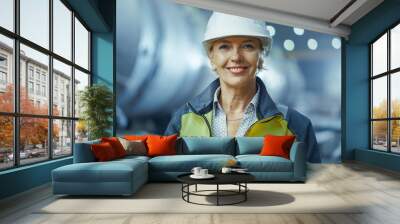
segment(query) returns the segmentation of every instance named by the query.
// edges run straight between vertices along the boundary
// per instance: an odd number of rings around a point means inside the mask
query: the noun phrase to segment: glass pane
[[[72,77],[71,72],[72,74],[71,66],[65,64],[59,61],[54,59],[53,62],[53,115],[67,117],[72,117]]]
[[[77,120],[79,121],[75,121],[75,143],[88,141],[88,131],[87,127],[86,122],[82,120]]]
[[[373,80],[373,89],[372,87],[373,94],[372,92],[373,100],[372,98],[373,104],[373,113],[372,118],[387,118],[387,77],[385,76],[380,78]]]
[[[13,24],[14,11],[13,0],[1,0],[0,3],[0,26],[7,29],[11,31],[14,31]]]
[[[75,69],[75,117],[79,117],[81,113],[80,101],[80,97],[81,91],[82,91],[86,88],[85,87],[89,86],[89,75],[80,71],[80,70]]]
[[[373,145],[373,149],[384,151],[387,151],[387,121],[373,121],[372,124],[372,135]]]
[[[14,112],[14,88],[13,57],[13,40],[2,35],[0,35],[0,111],[5,112]]]
[[[394,69],[400,67],[400,24],[391,30],[391,69]]]
[[[48,49],[49,41],[49,0],[34,0],[36,1],[28,0],[20,0],[20,32],[22,36],[39,45],[43,47]]]
[[[25,164],[37,162],[43,160],[49,159],[48,148],[48,119],[40,118],[21,117],[20,120],[20,164]]]
[[[47,115],[48,113],[49,98],[48,89],[48,63],[49,59],[48,56],[21,44],[20,74],[20,80],[21,84],[20,91],[20,107],[21,113],[30,114],[34,114]]]
[[[75,63],[86,69],[89,69],[89,33],[86,29],[76,17],[75,20]]]
[[[72,60],[71,56],[72,46],[71,40],[72,36],[72,24],[71,20],[72,16],[72,12],[59,0],[53,0],[53,18],[54,16],[53,25],[53,51],[69,60]]]
[[[373,50],[372,55],[373,76],[387,71],[387,34],[385,34],[375,42],[372,46]]]
[[[391,121],[391,151],[393,152],[400,153],[400,120],[395,120]]]
[[[400,118],[400,76],[400,72],[396,73],[391,75],[391,116],[394,117]]]
[[[72,154],[72,121],[70,120],[53,120],[53,136],[52,134],[53,140],[53,157],[59,157]]]
[[[13,118],[9,116],[0,116],[0,166],[0,170],[3,169],[7,168],[12,167],[14,163],[13,144]]]

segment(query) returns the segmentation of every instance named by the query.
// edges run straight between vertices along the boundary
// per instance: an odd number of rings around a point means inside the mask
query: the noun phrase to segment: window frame
[[[369,84],[369,150],[384,152],[394,154],[400,154],[400,152],[392,152],[392,139],[391,133],[392,129],[391,125],[392,121],[400,121],[400,117],[392,117],[391,104],[392,104],[391,95],[391,82],[392,76],[399,72],[400,72],[400,67],[391,69],[391,30],[397,26],[400,26],[400,21],[397,21],[388,28],[374,39],[368,44],[369,50],[369,80],[368,78]],[[386,108],[387,112],[385,118],[373,118],[373,81],[377,79],[382,77],[386,77],[387,95],[387,103]],[[373,44],[386,34],[387,36],[387,64],[386,71],[382,73],[374,75],[373,72]],[[386,139],[386,150],[381,150],[374,148],[373,123],[376,121],[386,121],[387,130],[386,131],[387,138]]]
[[[0,26],[0,35],[13,39],[13,62],[11,71],[14,79],[14,108],[13,112],[4,112],[0,111],[0,116],[8,117],[12,117],[13,121],[13,151],[14,157],[13,166],[0,168],[0,172],[21,167],[45,162],[51,160],[73,156],[75,139],[75,126],[80,117],[75,117],[75,109],[73,106],[70,116],[53,115],[53,58],[71,67],[71,82],[72,86],[71,92],[73,95],[71,104],[74,105],[75,101],[75,90],[74,86],[75,78],[75,68],[89,76],[89,81],[88,86],[92,86],[92,71],[91,67],[92,63],[91,51],[92,47],[91,41],[92,35],[92,31],[80,16],[72,8],[65,0],[59,0],[71,13],[70,24],[71,22],[71,59],[67,59],[53,51],[53,33],[54,31],[53,26],[54,22],[53,13],[53,0],[48,0],[49,8],[49,45],[48,49],[27,39],[20,35],[20,0],[14,0],[13,3],[14,16],[13,21],[14,30],[12,31]],[[21,113],[20,108],[20,63],[20,47],[21,43],[22,44],[48,56],[49,61],[48,66],[47,82],[45,86],[45,93],[48,98],[48,111],[46,115]],[[41,160],[36,162],[21,164],[20,157],[20,118],[43,118],[47,119],[48,125],[47,145],[48,155]],[[53,155],[54,150],[53,143],[53,123],[57,120],[71,121],[71,153],[67,155],[57,156]],[[75,18],[79,21],[88,32],[88,70],[75,63]],[[30,70],[31,66],[27,62],[26,82],[32,81],[34,86],[39,82],[42,88],[42,81],[41,77],[43,70],[39,73],[39,80],[36,80],[36,74],[37,70],[33,66],[33,79],[30,79]],[[37,96],[43,97],[41,93]],[[37,90],[34,88],[34,92]]]

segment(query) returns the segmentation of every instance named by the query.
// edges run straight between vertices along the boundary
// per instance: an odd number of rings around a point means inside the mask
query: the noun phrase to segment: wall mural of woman
[[[335,36],[249,19],[260,26],[260,36],[246,33],[204,38],[211,15],[232,16],[232,18],[244,18],[177,4],[166,0],[117,1],[117,49],[116,56],[117,68],[117,135],[146,133],[163,134],[178,133],[182,136],[258,136],[266,134],[294,134],[308,144],[308,160],[314,162],[340,162],[341,144],[341,102],[340,39]],[[190,122],[198,122],[195,112],[207,121],[190,130]],[[269,118],[273,118],[271,122],[261,122]]]
[[[202,93],[191,100],[175,112],[164,134],[179,133],[180,136],[200,136],[213,137],[236,136],[261,137],[267,135],[295,135],[298,141],[305,142],[309,162],[320,162],[320,156],[313,128],[310,120],[297,111],[282,105],[277,106],[268,93],[262,80],[256,77],[257,70],[263,69],[263,56],[269,53],[272,41],[264,22],[242,17],[221,13],[213,13],[208,22],[203,42],[212,67],[218,78],[209,85]]]

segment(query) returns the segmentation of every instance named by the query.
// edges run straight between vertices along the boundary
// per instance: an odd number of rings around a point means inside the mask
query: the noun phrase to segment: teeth
[[[234,68],[229,68],[229,70],[233,73],[239,73],[244,71],[246,69],[242,67],[232,67]]]

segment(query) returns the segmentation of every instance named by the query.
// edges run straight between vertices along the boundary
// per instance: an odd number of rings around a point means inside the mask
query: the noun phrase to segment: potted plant
[[[103,137],[110,136],[109,130],[112,126],[113,104],[113,93],[109,88],[102,84],[96,84],[86,87],[84,90],[80,92],[79,105],[82,110],[81,119],[84,120],[79,123],[84,124],[87,128],[88,136],[89,140],[97,139]]]

